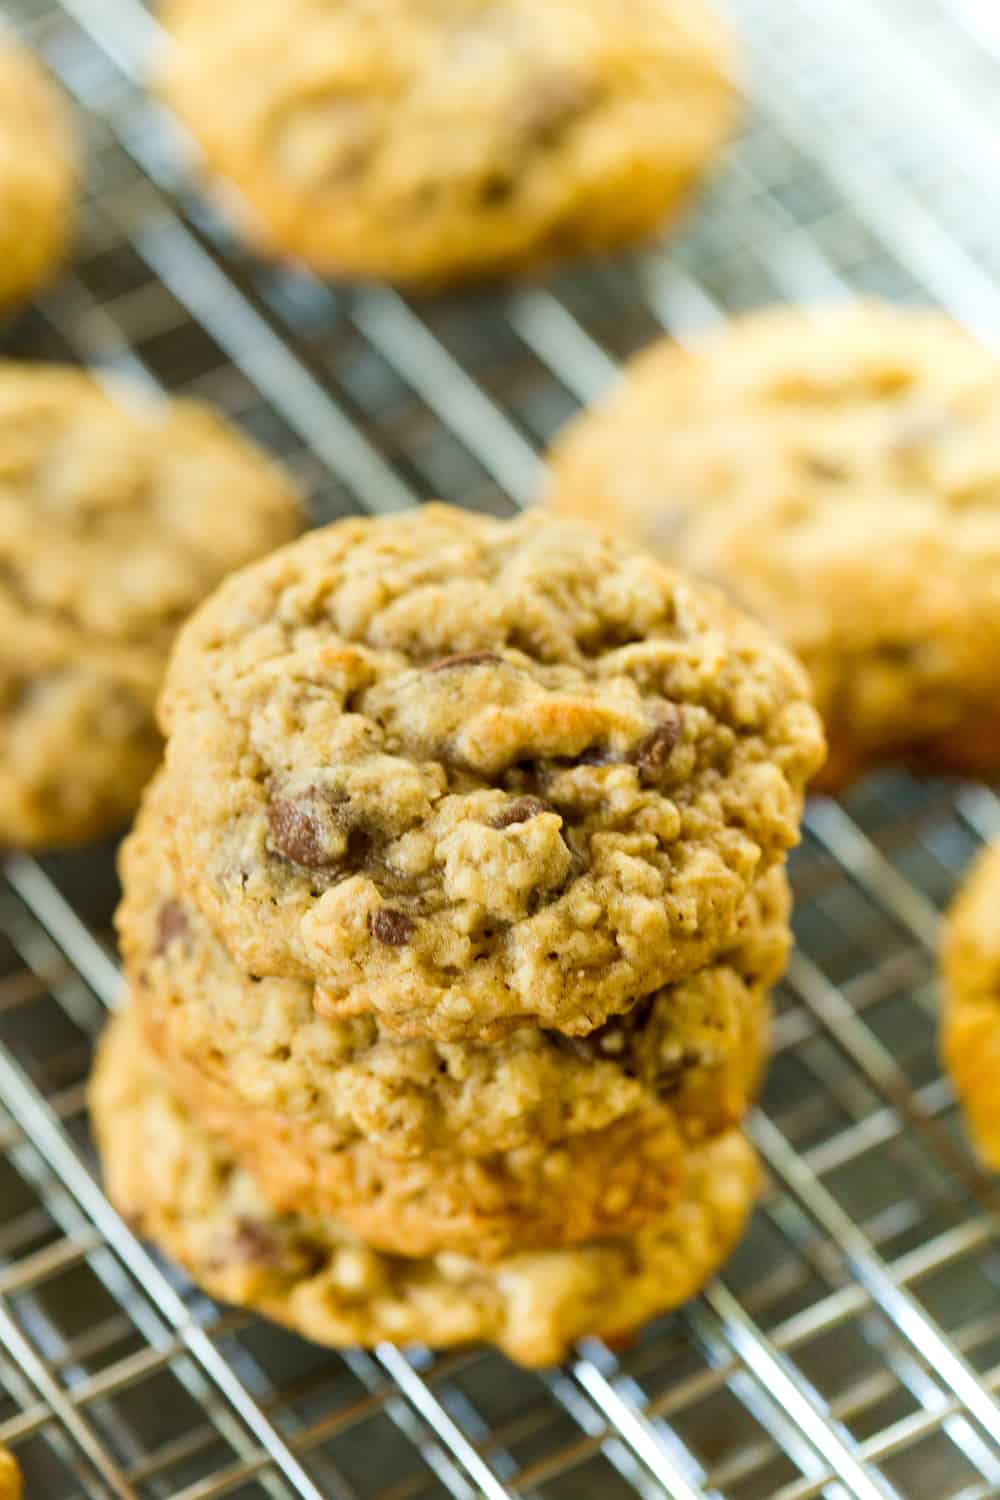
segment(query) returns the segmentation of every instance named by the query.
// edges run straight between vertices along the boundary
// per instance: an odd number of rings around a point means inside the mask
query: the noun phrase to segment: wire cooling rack
[[[12,1444],[28,1476],[28,1497],[419,1499],[432,1496],[614,1497],[973,1500],[1000,1493],[1000,1269],[996,1187],[976,1171],[936,1057],[934,950],[940,911],[979,841],[1000,830],[1000,801],[986,789],[879,776],[841,803],[815,800],[794,865],[799,946],[778,999],[775,1061],[753,1130],[771,1185],[746,1241],[717,1284],[681,1313],[652,1325],[626,1353],[586,1344],[560,1371],[527,1375],[490,1352],[330,1354],[212,1303],[138,1244],[101,1195],[86,1132],[83,1089],[93,1040],[119,984],[106,931],[116,895],[110,849],[48,859],[8,858],[0,887],[0,1441]],[[608,384],[620,359],[667,326],[681,336],[725,313],[767,300],[867,293],[940,301],[989,339],[1000,341],[1000,210],[997,206],[1000,40],[990,0],[732,0],[754,57],[752,116],[701,210],[668,249],[563,274],[543,286],[411,304],[386,289],[337,290],[253,264],[189,187],[185,146],[136,85],[157,29],[137,0],[4,0],[11,19],[42,50],[86,115],[92,158],[79,259],[60,285],[2,336],[6,353],[87,361],[153,384],[213,399],[285,458],[305,480],[317,518],[400,507],[432,494],[504,513],[531,499],[540,446],[573,410]]]

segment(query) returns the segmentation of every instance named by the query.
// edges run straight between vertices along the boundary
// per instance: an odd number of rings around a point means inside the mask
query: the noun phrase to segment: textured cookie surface
[[[656,1223],[639,1232],[570,1250],[515,1254],[494,1265],[452,1254],[420,1260],[384,1255],[363,1245],[333,1219],[274,1214],[262,1200],[252,1179],[183,1111],[142,1045],[134,1021],[127,1015],[114,1022],[100,1054],[91,1092],[92,1116],[112,1202],[213,1295],[263,1312],[310,1338],[333,1346],[421,1342],[438,1348],[488,1340],[525,1365],[557,1362],[582,1335],[623,1336],[647,1319],[690,1298],[716,1269],[738,1240],[755,1195],[758,1173],[751,1148],[736,1131],[691,1153],[686,1198]]]
[[[817,312],[775,308],[747,317],[688,349],[665,343],[638,357],[610,399],[574,424],[554,448],[551,498],[561,510],[622,528],[633,538],[728,587],[735,598],[775,628],[808,665],[831,744],[824,784],[841,784],[875,762],[899,760],[975,774],[994,774],[1000,766],[1000,721],[995,682],[1000,646],[1000,362],[939,313],[863,303]]]
[[[721,144],[732,121],[731,42],[721,22],[698,0],[461,0],[249,0],[236,7],[223,0],[169,0],[163,13],[171,44],[161,76],[164,93],[204,151],[207,167],[238,186],[254,237],[270,251],[299,257],[320,270],[432,282],[488,273],[626,242],[651,232],[679,204]]]
[[[753,1090],[766,1040],[767,990],[783,968],[788,942],[789,893],[784,872],[776,867],[755,886],[746,904],[738,944],[708,967],[657,994],[583,1039],[525,1027],[492,1044],[405,1039],[383,1030],[370,1014],[341,1020],[316,1014],[313,986],[305,980],[248,977],[234,964],[193,903],[183,900],[169,857],[154,783],[120,859],[124,898],[117,920],[126,972],[135,1002],[165,1055],[177,1058],[222,1090],[236,1108],[268,1112],[307,1125],[314,1153],[331,1152],[363,1139],[390,1157],[408,1158],[439,1150],[481,1156],[600,1131],[622,1118],[668,1102],[687,1141],[740,1122]]]
[[[950,912],[943,949],[944,1003],[942,1042],[943,1056],[965,1110],[970,1130],[984,1162],[1000,1172],[1000,841],[982,852]]]
[[[131,813],[160,753],[153,708],[170,643],[180,621],[226,572],[288,539],[298,527],[298,507],[287,482],[274,466],[205,407],[184,402],[134,406],[108,394],[83,371],[0,361],[0,842],[25,846],[72,842],[110,831]]]
[[[77,155],[65,102],[33,56],[5,32],[0,22],[0,313],[29,294],[51,274],[65,253],[71,233],[77,184]]]
[[[797,837],[803,785],[822,755],[821,736],[800,669],[769,636],[715,595],[586,527],[531,517],[505,523],[435,505],[386,520],[339,522],[229,580],[181,634],[160,711],[170,735],[164,798],[181,881],[246,972],[314,979],[322,1012],[340,1017],[372,1011],[396,1031],[447,1039],[491,1037],[530,1023],[582,1034],[707,962],[734,939],[744,897]]]

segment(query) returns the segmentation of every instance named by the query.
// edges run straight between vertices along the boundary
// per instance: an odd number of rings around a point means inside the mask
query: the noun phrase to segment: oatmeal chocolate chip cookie
[[[78,178],[77,153],[65,101],[31,53],[8,34],[0,21],[0,313],[26,297],[48,278],[65,255],[71,235]]]
[[[229,580],[181,634],[160,711],[169,739],[164,801],[181,880],[244,971],[313,979],[322,1013],[339,1018],[370,1013],[396,1032],[445,1040],[494,1039],[527,1024],[585,1034],[656,990],[704,966],[732,942],[747,892],[797,838],[803,786],[822,756],[822,737],[801,669],[769,635],[715,594],[587,527],[536,516],[505,523],[439,505],[390,518],[339,522]]]
[[[313,1152],[326,1153],[366,1140],[388,1157],[407,1158],[444,1150],[477,1157],[603,1130],[617,1119],[668,1103],[686,1140],[699,1139],[740,1122],[753,1092],[766,1044],[767,992],[783,969],[788,943],[789,890],[783,870],[776,866],[752,889],[735,946],[706,969],[667,987],[583,1039],[524,1027],[492,1045],[401,1038],[383,1030],[371,1014],[338,1021],[317,1015],[309,981],[275,978],[251,979],[234,964],[196,907],[182,896],[167,850],[168,840],[154,781],[120,859],[124,897],[117,919],[126,975],[145,1024],[164,1056],[177,1058],[225,1093],[234,1108],[261,1109],[308,1126]]]
[[[753,1151],[736,1131],[690,1153],[686,1196],[659,1220],[639,1231],[569,1250],[514,1253],[495,1265],[452,1253],[421,1260],[385,1255],[363,1244],[334,1219],[274,1214],[248,1173],[184,1111],[142,1043],[129,1013],[114,1020],[100,1052],[91,1091],[92,1116],[111,1198],[118,1208],[214,1296],[263,1312],[311,1339],[336,1346],[418,1342],[444,1347],[489,1340],[522,1364],[539,1366],[560,1361],[575,1340],[588,1334],[618,1338],[695,1294],[738,1241],[755,1196],[758,1177]]]
[[[20,1470],[14,1457],[6,1447],[0,1446],[0,1500],[21,1500],[22,1490]]]
[[[943,1057],[965,1111],[972,1137],[985,1164],[1000,1172],[1000,841],[981,853],[951,909],[943,949],[944,1002],[942,1041]]]
[[[161,753],[153,707],[170,644],[179,622],[224,574],[293,536],[299,525],[298,507],[288,482],[273,464],[205,407],[187,402],[134,403],[107,394],[89,374],[71,369],[0,361],[0,843],[31,847],[77,842],[108,832],[128,818]]]
[[[160,81],[165,97],[200,145],[208,169],[238,188],[250,236],[267,252],[297,257],[322,273],[384,277],[405,282],[440,283],[543,263],[641,239],[676,212],[721,146],[733,122],[732,44],[726,27],[700,0],[473,0],[247,0],[239,7],[217,0],[167,0],[162,14],[170,42]]]
[[[723,584],[742,605],[776,629],[809,667],[832,750],[819,785],[836,789],[874,764],[897,761],[962,773],[992,775],[1000,769],[1000,714],[995,666],[1000,656],[1000,362],[940,313],[863,303],[818,311],[776,307],[744,318],[687,350],[666,341],[638,357],[611,398],[576,422],[554,447],[551,498],[558,510],[613,524],[672,560]]]
[[[638,1228],[659,1217],[684,1194],[688,1153],[673,1112],[668,1107],[650,1107],[617,1120],[603,1130],[571,1137],[562,1143],[530,1144],[515,1150],[470,1158],[439,1150],[418,1158],[399,1159],[361,1138],[338,1150],[327,1149],[323,1122],[301,1120],[263,1108],[248,1107],[201,1070],[169,1050],[169,1039],[139,1010],[146,1037],[161,1060],[184,1107],[220,1140],[252,1175],[274,1211],[335,1216],[374,1248],[415,1257],[449,1250],[492,1262],[518,1249],[565,1247]]]

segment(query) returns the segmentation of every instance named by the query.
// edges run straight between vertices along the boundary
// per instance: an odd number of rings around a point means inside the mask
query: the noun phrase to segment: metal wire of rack
[[[977,844],[1000,831],[1000,799],[991,790],[883,776],[870,779],[843,804],[814,800],[794,863],[798,949],[778,998],[774,1064],[752,1131],[771,1179],[748,1238],[719,1281],[683,1312],[654,1324],[623,1354],[588,1343],[560,1371],[526,1375],[487,1351],[330,1354],[212,1303],[139,1244],[101,1195],[86,1134],[83,1091],[92,1041],[120,984],[106,936],[115,893],[110,849],[44,859],[7,858],[0,889],[0,1438],[16,1449],[34,1496],[419,1500],[425,1496],[646,1497],[800,1500],[977,1500],[1000,1493],[1000,1193],[974,1166],[936,1057],[934,950],[940,911]],[[543,286],[410,303],[385,288],[340,289],[255,264],[189,186],[184,145],[138,86],[157,27],[137,0],[5,0],[11,19],[37,44],[80,104],[90,138],[91,174],[80,251],[71,272],[4,336],[4,352],[84,361],[167,389],[209,397],[284,457],[307,483],[316,518],[397,508],[433,494],[506,514],[533,497],[540,446],[580,402],[604,389],[623,357],[667,326],[678,335],[759,301],[869,293],[940,301],[988,339],[1000,341],[1000,214],[985,191],[995,154],[1000,45],[979,0],[731,0],[753,53],[753,107],[747,130],[685,234],[637,258],[565,271]]]

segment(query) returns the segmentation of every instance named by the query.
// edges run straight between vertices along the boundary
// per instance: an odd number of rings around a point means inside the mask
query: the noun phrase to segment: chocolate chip
[[[505,807],[492,821],[490,826],[497,830],[502,830],[514,825],[525,822],[553,809],[549,804],[537,797],[526,796],[517,799]]]
[[[405,914],[395,909],[385,907],[373,914],[370,919],[370,927],[372,934],[379,942],[392,947],[401,947],[410,942],[415,930],[415,923]]]
[[[500,655],[487,651],[478,651],[453,654],[445,657],[431,664],[426,670],[431,673],[435,673],[460,668],[483,665],[501,664],[504,660]]]
[[[183,907],[175,901],[168,901],[160,907],[157,920],[157,936],[154,951],[155,956],[162,955],[174,940],[186,936],[189,930],[189,923]]]
[[[295,863],[310,869],[324,869],[336,862],[337,856],[331,853],[326,838],[326,825],[319,793],[314,787],[302,798],[295,801],[273,796],[267,812],[270,844],[273,849]]]
[[[242,1216],[237,1220],[236,1231],[231,1242],[234,1257],[246,1263],[255,1263],[273,1267],[280,1265],[283,1257],[283,1249],[280,1241],[262,1221],[246,1216]]]
[[[677,743],[682,732],[682,717],[680,709],[675,705],[669,705],[657,724],[644,741],[638,746],[632,756],[643,782],[655,781]]]

